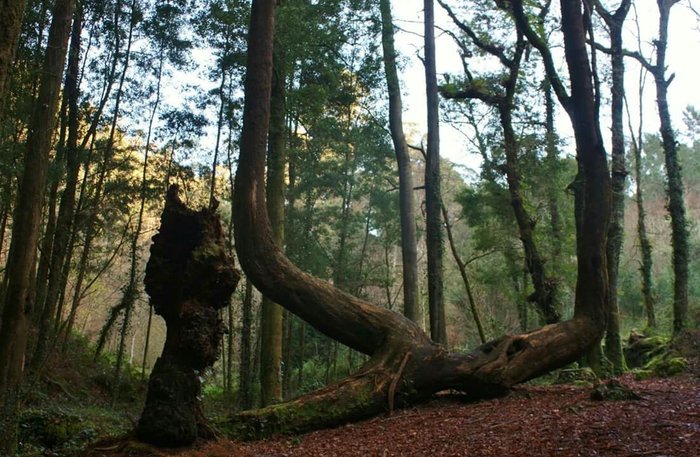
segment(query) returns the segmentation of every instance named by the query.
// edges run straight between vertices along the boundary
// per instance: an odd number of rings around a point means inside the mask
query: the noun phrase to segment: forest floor
[[[640,396],[639,400],[595,401],[590,398],[591,387],[578,387],[570,384],[543,386],[530,385],[517,388],[507,397],[473,403],[461,403],[453,396],[445,395],[425,405],[395,412],[391,415],[298,436],[280,436],[264,441],[245,443],[223,440],[190,449],[162,451],[121,440],[101,442],[89,453],[89,457],[148,456],[208,457],[365,456],[646,456],[697,457],[700,453],[700,377],[695,373],[687,373],[680,376],[639,381],[629,374],[619,379]]]
[[[135,441],[129,435],[141,410],[146,386],[137,370],[127,370],[116,406],[111,401],[113,370],[108,356],[95,359],[85,341],[73,340],[67,352],[71,357],[57,357],[50,364],[42,381],[29,387],[20,422],[21,457],[184,457],[389,456],[642,456],[700,457],[700,332],[696,331],[688,344],[693,350],[685,354],[689,363],[684,373],[678,376],[635,379],[640,372],[626,374],[616,380],[632,389],[640,398],[633,400],[592,400],[589,381],[556,385],[556,379],[569,379],[562,372],[519,386],[507,397],[468,403],[460,400],[459,396],[446,393],[425,404],[337,428],[293,436],[277,436],[264,441],[242,442],[223,439],[185,449],[160,450]],[[221,411],[209,411],[217,417]]]

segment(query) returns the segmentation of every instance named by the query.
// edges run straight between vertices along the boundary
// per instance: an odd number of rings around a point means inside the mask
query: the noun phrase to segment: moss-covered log
[[[137,427],[137,434],[140,440],[160,446],[177,446],[189,444],[200,438],[213,438],[213,431],[206,423],[199,404],[200,388],[199,373],[217,361],[219,346],[225,327],[219,316],[218,310],[227,306],[240,276],[227,249],[224,235],[215,207],[195,211],[188,208],[179,200],[177,186],[172,186],[168,191],[159,231],[153,238],[150,257],[146,270],[145,285],[155,312],[165,319],[167,326],[166,342],[161,357],[157,360],[150,378],[146,403]]]
[[[240,414],[232,418],[235,434],[254,438],[277,432],[299,432],[315,428],[331,426],[424,400],[440,390],[456,389],[473,398],[484,398],[502,394],[515,384],[540,375],[575,360],[601,340],[607,314],[606,234],[610,195],[610,180],[594,102],[590,68],[586,51],[584,22],[579,2],[562,2],[562,21],[572,92],[563,102],[573,121],[582,176],[581,220],[578,247],[578,274],[574,319],[520,335],[507,335],[483,345],[468,353],[450,353],[442,346],[432,342],[417,325],[399,314],[363,301],[299,270],[275,245],[265,204],[265,147],[268,132],[275,0],[253,0],[249,32],[248,55],[241,151],[235,186],[233,212],[237,252],[243,269],[256,288],[330,337],[372,357],[358,373],[330,386],[286,403]],[[521,2],[513,0],[513,8],[522,10]]]

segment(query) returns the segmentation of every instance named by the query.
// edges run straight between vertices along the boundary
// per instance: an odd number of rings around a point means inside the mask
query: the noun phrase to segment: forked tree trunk
[[[233,420],[233,428],[239,435],[254,437],[276,432],[295,432],[338,424],[379,413],[397,406],[419,402],[444,389],[457,389],[473,399],[502,394],[515,384],[530,379],[575,360],[599,340],[605,327],[607,284],[605,244],[609,206],[609,176],[594,106],[580,4],[562,1],[563,21],[567,59],[572,77],[572,109],[579,157],[585,174],[583,233],[578,258],[579,271],[574,319],[561,323],[547,326],[529,333],[505,336],[480,346],[469,353],[450,353],[441,345],[432,342],[416,324],[399,314],[363,301],[301,271],[275,245],[265,205],[265,148],[268,130],[275,0],[253,0],[249,33],[248,56],[241,152],[234,196],[234,214],[236,246],[243,269],[259,290],[330,337],[371,357],[359,372],[337,383],[289,402],[239,414]]]
[[[195,211],[188,208],[179,200],[177,186],[172,186],[168,191],[159,231],[153,238],[150,258],[146,268],[145,286],[155,311],[165,319],[167,327],[166,341],[161,357],[157,360],[150,378],[146,403],[136,430],[138,437],[143,441],[162,446],[176,446],[190,444],[199,438],[213,438],[213,433],[203,416],[199,402],[200,390],[200,372],[213,365],[219,354],[219,346],[225,327],[219,316],[219,310],[227,306],[240,276],[234,267],[219,218],[214,207]]]

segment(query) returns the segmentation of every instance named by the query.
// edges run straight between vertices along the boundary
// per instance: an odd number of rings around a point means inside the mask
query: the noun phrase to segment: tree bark
[[[11,247],[7,265],[5,303],[0,334],[0,405],[3,409],[1,451],[11,454],[16,444],[16,425],[14,421],[17,408],[18,390],[23,377],[28,328],[28,318],[34,305],[31,284],[38,243],[40,219],[48,170],[50,148],[54,130],[61,82],[67,49],[74,0],[58,0],[54,7],[47,48],[43,63],[39,97],[35,105],[28,132],[21,186],[18,193],[18,201],[13,221]]]
[[[239,405],[242,410],[246,410],[252,408],[251,373],[251,342],[253,287],[251,281],[246,278],[244,296],[242,306],[240,354],[239,375]]]
[[[508,335],[487,343],[466,354],[448,352],[445,347],[430,340],[416,324],[401,315],[363,301],[303,272],[290,262],[275,243],[264,201],[265,146],[268,132],[275,0],[253,0],[249,32],[248,55],[241,151],[234,198],[234,223],[237,249],[243,269],[258,289],[330,337],[372,357],[358,372],[334,385],[289,402],[241,414],[234,418],[234,425],[239,434],[253,437],[280,431],[295,432],[337,424],[384,411],[389,404],[402,405],[416,403],[443,389],[457,389],[473,399],[502,394],[513,385],[575,360],[599,340],[605,327],[607,290],[605,242],[609,212],[609,176],[595,110],[579,2],[573,7],[562,0],[566,49],[572,80],[574,122],[579,156],[585,173],[585,217],[582,221],[582,248],[579,252],[579,274],[573,320],[544,327],[526,334]],[[392,384],[401,388],[390,389]]]
[[[623,0],[613,15],[598,5],[598,10],[608,26],[610,41],[612,73],[612,84],[611,88],[612,96],[611,106],[612,124],[612,166],[611,189],[612,193],[611,208],[611,214],[607,245],[607,257],[608,263],[610,312],[608,318],[605,340],[605,355],[612,364],[614,372],[619,375],[625,368],[625,364],[620,335],[620,315],[617,290],[620,253],[623,242],[624,232],[625,188],[627,175],[625,153],[623,112],[624,96],[624,60],[622,42],[622,28],[631,4],[631,0]]]
[[[655,41],[657,58],[656,64],[652,72],[655,82],[657,94],[657,105],[660,121],[660,130],[664,151],[668,190],[668,209],[671,219],[672,259],[674,274],[673,323],[673,330],[674,336],[679,334],[686,326],[688,310],[688,280],[689,276],[688,263],[688,231],[684,198],[684,191],[676,138],[669,112],[667,90],[674,76],[666,79],[666,54],[668,39],[668,29],[670,10],[679,0],[657,0],[660,15],[659,22],[659,38]]]
[[[645,68],[640,69],[639,89],[640,103],[638,132],[636,142],[634,138],[634,132],[630,122],[629,127],[632,138],[632,143],[635,165],[634,170],[636,187],[635,196],[635,200],[637,208],[637,233],[640,249],[641,260],[640,264],[641,284],[641,290],[643,298],[644,309],[647,320],[647,327],[652,328],[656,327],[655,302],[652,279],[652,266],[653,262],[652,253],[652,246],[647,235],[646,224],[646,214],[644,206],[643,177],[641,162],[642,162],[641,152],[643,148],[643,112],[641,103],[643,91],[644,76]]]
[[[68,137],[64,148],[66,157],[66,181],[64,190],[60,200],[59,208],[55,223],[54,240],[52,244],[46,288],[45,300],[42,304],[42,313],[40,321],[37,347],[32,361],[33,369],[40,369],[46,356],[47,345],[54,336],[61,315],[57,313],[57,306],[62,278],[63,266],[72,225],[79,167],[79,160],[77,147],[78,123],[78,80],[80,45],[80,34],[82,30],[82,10],[78,6],[74,17],[71,35],[71,43],[68,61],[68,71],[66,76],[64,96],[67,100],[68,116]],[[43,299],[38,294],[36,299]]]
[[[389,100],[389,124],[398,168],[401,239],[403,279],[404,316],[415,322],[420,322],[418,303],[418,280],[415,214],[413,191],[413,180],[411,162],[407,144],[403,130],[401,89],[396,67],[396,53],[394,43],[394,29],[391,12],[391,0],[380,0],[380,6],[382,21],[382,42],[384,67],[387,84]]]
[[[6,95],[8,88],[10,70],[14,60],[21,28],[26,1],[24,0],[2,0],[0,3],[0,120],[2,120],[5,106]]]
[[[188,208],[179,200],[177,186],[172,186],[168,192],[159,231],[154,237],[144,285],[156,312],[165,319],[167,326],[166,342],[161,356],[156,363],[150,378],[146,403],[136,429],[138,439],[155,445],[172,447],[191,444],[197,439],[207,439],[215,437],[203,416],[199,402],[200,390],[199,373],[213,365],[219,354],[219,346],[225,327],[219,316],[219,310],[229,305],[230,299],[240,277],[233,264],[215,206],[197,211]]]
[[[426,228],[427,269],[428,273],[428,294],[431,338],[437,342],[447,346],[447,340],[443,291],[443,267],[442,262],[443,248],[441,210],[439,132],[439,105],[436,69],[434,25],[434,9],[433,0],[424,0],[424,31],[425,49],[424,64],[425,70],[428,122],[428,134],[425,176]]]
[[[280,49],[276,49],[273,59],[273,73],[270,112],[270,129],[268,139],[267,178],[267,207],[275,242],[280,248],[284,250],[285,195],[284,197],[286,161],[285,141],[286,137],[285,132],[286,97],[285,88],[286,81],[284,52]],[[283,330],[282,308],[266,296],[263,296],[261,322],[261,368],[260,372],[261,404],[265,406],[282,401],[282,375],[281,371]]]

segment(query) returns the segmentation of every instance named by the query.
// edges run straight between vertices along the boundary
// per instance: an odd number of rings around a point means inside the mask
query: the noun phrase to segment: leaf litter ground
[[[620,380],[641,396],[641,400],[621,401],[595,401],[590,399],[590,388],[565,385],[520,387],[507,397],[474,403],[462,403],[447,395],[425,405],[396,412],[392,415],[293,437],[281,436],[265,441],[246,443],[223,440],[189,449],[162,451],[123,442],[99,443],[88,455],[92,457],[139,456],[247,457],[396,456],[645,456],[700,457],[700,378],[694,373],[676,377],[638,381],[628,374]]]

